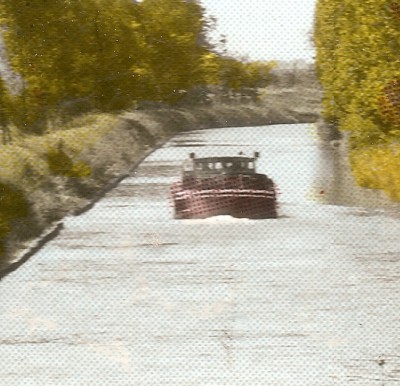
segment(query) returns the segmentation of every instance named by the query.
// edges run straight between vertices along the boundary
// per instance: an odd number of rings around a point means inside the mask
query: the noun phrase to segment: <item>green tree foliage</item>
[[[203,10],[196,1],[170,0],[143,0],[140,5],[140,12],[141,28],[145,37],[149,72],[151,72],[151,85],[146,96],[150,99],[173,101],[179,98],[181,93],[203,82],[204,80],[201,66],[201,62],[207,52],[203,38],[206,26],[203,16]]]
[[[21,96],[15,99],[15,114],[18,126],[30,130],[40,130],[47,115],[58,108],[60,103],[77,98],[90,97],[96,107],[107,110],[116,107],[122,107],[135,96],[136,82],[131,69],[134,63],[140,62],[138,52],[144,41],[135,28],[135,14],[137,6],[133,1],[124,0],[72,2],[61,0],[54,0],[50,2],[43,0],[23,1],[19,0],[5,1],[2,8],[3,22],[7,29],[7,43],[12,56],[12,64],[15,70],[23,76],[26,85]]]
[[[92,0],[78,1],[56,0],[3,0],[0,4],[0,31],[6,43],[8,56],[12,71],[22,77],[22,91],[10,96],[0,83],[0,105],[5,107],[0,111],[0,125],[11,120],[15,126],[28,133],[40,134],[45,130],[46,122],[74,101],[85,101],[89,107],[105,111],[113,111],[129,107],[137,100],[153,100],[174,103],[193,87],[211,84],[236,89],[261,86],[267,82],[271,65],[264,63],[244,63],[232,58],[225,58],[215,53],[207,42],[206,36],[211,24],[204,18],[204,11],[197,0],[143,0],[139,2],[131,0]]]
[[[271,69],[275,66],[275,62],[262,62],[258,61],[254,62],[247,62],[228,57],[222,57],[220,60],[220,70],[221,72],[220,77],[222,85],[230,89],[237,91],[246,88],[251,88],[264,87],[269,83]]]
[[[360,145],[385,141],[399,133],[400,119],[400,2],[380,0],[318,0],[314,35],[317,51],[317,71],[324,90],[324,114],[326,119],[337,124],[343,129],[352,131],[354,143]]]
[[[91,36],[90,51],[90,58],[95,58],[84,71],[92,80],[92,92],[96,99],[95,105],[102,110],[113,110],[123,108],[132,103],[131,101],[140,97],[145,83],[136,73],[147,67],[146,49],[144,37],[140,30],[140,24],[138,20],[138,6],[131,0],[114,0],[108,1],[98,0],[93,2],[93,7],[88,10],[88,17],[90,21],[86,35]]]

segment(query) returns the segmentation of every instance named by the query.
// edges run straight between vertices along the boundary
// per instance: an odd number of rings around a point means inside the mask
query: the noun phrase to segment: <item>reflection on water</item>
[[[318,146],[319,162],[318,172],[313,186],[310,191],[310,198],[321,203],[332,205],[338,205],[356,207],[363,207],[370,210],[379,209],[390,209],[396,212],[400,211],[400,205],[390,200],[383,191],[362,188],[356,185],[352,175],[348,159],[348,154],[347,141],[344,139],[339,141],[320,141]]]
[[[358,204],[354,195],[354,182],[348,170],[344,154],[336,147],[331,146],[329,142],[320,142],[318,148],[319,159],[318,170],[315,180],[310,192],[310,198],[315,200],[321,203],[337,205],[354,206]]]

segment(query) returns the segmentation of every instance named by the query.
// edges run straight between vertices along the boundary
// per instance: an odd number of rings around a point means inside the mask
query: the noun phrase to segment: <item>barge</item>
[[[256,163],[260,153],[255,152],[253,157],[248,157],[240,153],[236,156],[222,157],[212,157],[196,158],[195,153],[190,153],[190,158],[183,163],[182,178],[171,185],[171,197],[174,210],[174,219],[198,219],[222,215],[228,215],[238,218],[260,219],[277,218],[277,202],[275,185],[272,179],[265,174],[256,173]]]

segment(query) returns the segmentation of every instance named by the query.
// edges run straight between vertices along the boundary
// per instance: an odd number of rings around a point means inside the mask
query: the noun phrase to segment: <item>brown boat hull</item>
[[[254,163],[256,158],[236,157],[226,157],[220,158],[216,157],[195,159],[193,154],[193,163],[187,172],[184,172],[182,180],[175,183],[171,186],[171,194],[175,212],[175,218],[180,219],[205,218],[213,216],[226,215],[241,218],[261,219],[277,217],[277,202],[274,182],[266,175],[255,172]]]
[[[209,190],[187,190],[175,191],[173,195],[173,200],[175,211],[175,218],[180,219],[198,219],[222,215],[229,215],[238,218],[263,219],[277,217],[276,195],[274,190],[252,189],[225,189]]]

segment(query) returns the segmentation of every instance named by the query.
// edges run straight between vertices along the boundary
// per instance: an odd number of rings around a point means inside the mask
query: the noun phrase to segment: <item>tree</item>
[[[400,59],[399,55],[400,45],[400,24],[398,3],[381,0],[318,0],[315,29],[315,41],[317,49],[317,69],[320,80],[324,88],[324,114],[326,119],[337,123],[342,129],[353,131],[353,138],[359,138],[359,142],[370,143],[383,140],[394,132],[399,123],[396,112],[400,98],[400,89],[397,85],[400,79]]]
[[[148,68],[151,75],[151,86],[146,98],[167,101],[172,101],[179,99],[181,90],[186,91],[192,87],[203,82],[202,63],[206,49],[202,44],[206,27],[203,15],[203,10],[196,1],[170,0],[143,0],[140,4],[140,19],[142,23],[142,30],[146,40],[148,64]]]
[[[67,2],[63,0],[55,0],[48,2],[44,0],[26,1],[17,0],[4,2],[0,7],[2,22],[7,28],[6,35],[7,47],[11,54],[13,68],[24,77],[24,90],[19,97],[14,98],[13,119],[17,126],[24,131],[38,133],[44,129],[46,120],[57,111],[61,102],[89,96],[97,108],[106,109],[125,107],[136,97],[137,82],[133,75],[132,67],[140,61],[140,49],[144,45],[143,39],[137,31],[136,12],[137,4],[129,0],[112,0],[108,1],[90,0],[83,2]]]

